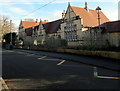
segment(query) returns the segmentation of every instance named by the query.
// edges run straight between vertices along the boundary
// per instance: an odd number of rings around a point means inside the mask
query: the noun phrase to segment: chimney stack
[[[43,20],[46,22],[48,22],[48,20]]]
[[[85,8],[88,12],[88,2],[85,2]]]
[[[63,10],[62,16],[62,20],[65,16],[65,10]]]
[[[36,19],[36,23],[38,23],[38,19]]]

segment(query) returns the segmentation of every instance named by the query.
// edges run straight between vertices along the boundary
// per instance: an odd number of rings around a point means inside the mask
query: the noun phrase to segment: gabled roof
[[[71,6],[71,7],[75,13],[77,15],[75,16],[80,16],[81,19],[82,17],[83,22],[83,26],[89,27],[93,27],[98,26],[98,16],[97,11],[92,9],[88,9],[88,11],[84,8],[77,7],[75,6]],[[107,22],[109,22],[109,19],[105,16],[103,12],[100,12],[100,22],[101,24]]]
[[[21,24],[23,27],[25,29],[39,25],[39,22],[31,21],[21,21]],[[44,21],[41,23],[44,24],[48,22]]]
[[[42,22],[42,24],[45,30],[46,34],[48,34],[57,33],[57,32],[60,27],[60,26],[62,19],[61,19],[54,21],[46,23],[47,22]],[[27,35],[27,36],[31,36],[33,32],[33,30],[31,26],[29,29],[28,27],[25,31]],[[36,30],[37,29],[38,31],[39,25],[38,25],[36,26],[35,26],[34,30]]]
[[[33,26],[35,31],[37,27],[38,30],[38,28],[40,23],[44,24],[49,22],[45,21],[42,21],[37,23],[35,22],[31,22],[25,21],[21,23],[23,24],[26,34],[28,35],[26,36],[31,36],[33,32],[33,28],[32,28]],[[26,26],[26,27],[25,28],[25,26]]]
[[[46,34],[57,33],[57,32],[60,27],[60,26],[62,19],[58,19],[60,20],[53,21],[45,24],[43,24],[43,26],[45,30]]]

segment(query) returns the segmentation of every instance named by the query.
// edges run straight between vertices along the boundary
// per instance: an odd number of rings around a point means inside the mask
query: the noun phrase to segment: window
[[[76,20],[80,19],[79,16],[76,16]]]
[[[97,31],[94,31],[94,40],[98,39],[97,38]]]
[[[38,35],[40,35],[40,31],[38,31]]]

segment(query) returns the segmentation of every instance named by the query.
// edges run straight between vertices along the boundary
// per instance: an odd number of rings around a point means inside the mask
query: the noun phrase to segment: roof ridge
[[[53,21],[47,22],[44,24],[56,22],[61,20],[63,19],[58,19]]]
[[[21,21],[24,22],[37,22],[35,21]]]
[[[70,6],[73,7],[79,8],[86,9],[81,7],[76,6]],[[94,10],[95,12],[95,9],[87,9],[90,10]]]
[[[92,9],[88,9],[88,13],[85,9],[86,8],[83,8],[75,6],[71,6],[71,8],[72,8],[76,15],[80,16],[83,20],[83,25],[86,26],[94,26],[98,25],[97,20],[98,22],[97,18],[98,20],[98,15],[96,11],[97,10]],[[109,21],[109,20],[101,10],[102,15],[101,13],[101,23],[103,23]],[[90,22],[91,20],[92,22],[93,23]]]
[[[83,7],[72,6],[70,7],[74,7],[81,8]],[[85,8],[83,8],[83,9],[84,9]]]

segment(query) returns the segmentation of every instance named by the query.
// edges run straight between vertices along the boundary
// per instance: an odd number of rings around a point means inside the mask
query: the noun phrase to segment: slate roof
[[[104,24],[104,28],[105,28],[103,32],[106,33],[107,32],[111,33],[116,32],[120,32],[120,20],[116,21],[108,22]],[[101,25],[101,27],[102,27],[102,26]]]
[[[57,33],[57,32],[60,27],[60,25],[62,21],[62,19],[61,19],[47,23],[43,24],[43,26],[45,30],[46,34],[48,34]]]
[[[60,25],[62,21],[62,19],[60,19],[58,20],[46,23],[44,23],[42,24],[45,30],[46,34],[48,34],[57,33],[57,32],[60,27]],[[33,31],[32,27],[25,29],[25,31],[27,35],[27,36],[31,36],[33,32]],[[34,30],[36,30],[36,27],[38,31],[39,25],[38,25],[34,27]]]

